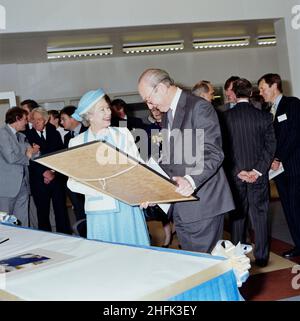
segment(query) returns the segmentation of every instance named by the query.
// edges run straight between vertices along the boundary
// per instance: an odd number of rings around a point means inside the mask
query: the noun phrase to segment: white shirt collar
[[[81,123],[79,123],[74,129],[73,131],[75,136],[77,136],[80,132],[81,127]]]
[[[277,96],[274,103],[275,105],[276,111],[277,109],[279,104],[283,96],[282,94],[281,94]]]
[[[170,108],[172,111],[173,116],[174,118],[175,114],[178,103],[179,100],[182,92],[182,89],[181,89],[177,87],[177,89],[175,95],[172,100],[170,107]]]
[[[7,124],[10,129],[13,133],[14,134],[18,133],[17,132],[16,129],[11,126],[8,124]]]
[[[247,98],[240,98],[236,101],[239,103],[244,102],[249,102],[249,99]]]

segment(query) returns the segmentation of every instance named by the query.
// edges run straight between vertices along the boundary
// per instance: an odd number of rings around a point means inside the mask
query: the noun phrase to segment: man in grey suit
[[[26,136],[19,131],[24,131],[27,123],[27,112],[19,107],[15,107],[8,110],[5,117],[5,125],[0,130],[0,210],[17,217],[22,226],[28,226],[28,209],[29,187],[29,177],[28,170],[29,160],[34,153],[38,152],[39,146],[31,147],[25,140]]]
[[[224,213],[235,209],[230,189],[222,167],[223,157],[221,133],[216,112],[210,103],[204,99],[183,91],[176,86],[166,71],[159,69],[147,69],[139,78],[138,88],[141,96],[147,104],[149,109],[156,108],[165,114],[162,121],[163,141],[163,156],[160,165],[177,184],[176,191],[185,197],[196,193],[199,200],[195,201],[177,202],[172,207],[172,213],[179,241],[184,250],[210,252],[218,240],[222,239],[223,231]],[[147,206],[147,203],[141,205]]]

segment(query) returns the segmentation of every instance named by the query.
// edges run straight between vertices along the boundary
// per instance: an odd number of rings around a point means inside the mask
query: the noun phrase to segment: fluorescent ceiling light
[[[277,36],[271,35],[269,36],[261,36],[257,37],[257,43],[259,46],[270,45],[276,45],[277,42],[276,37]]]
[[[163,42],[147,43],[137,43],[123,44],[123,53],[127,54],[146,53],[151,53],[168,51],[171,52],[182,50],[184,49],[184,43],[183,39],[178,41],[167,41]]]
[[[194,49],[208,49],[223,48],[238,47],[248,46],[250,43],[250,38],[251,37],[248,36],[244,37],[225,38],[205,39],[194,39],[193,41],[193,45]]]
[[[83,58],[87,57],[100,56],[105,56],[112,55],[113,53],[112,45],[108,45],[110,46],[102,46],[86,47],[70,48],[54,49],[48,48],[47,51],[47,58],[50,59],[65,59],[81,57]]]

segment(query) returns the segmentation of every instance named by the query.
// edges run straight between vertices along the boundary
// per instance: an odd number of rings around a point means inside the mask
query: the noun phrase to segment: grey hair
[[[165,70],[151,68],[144,71],[139,78],[138,83],[145,82],[150,86],[154,88],[156,86],[160,83],[163,83],[168,86],[172,86],[174,85],[174,81],[173,80],[170,76]]]
[[[194,86],[191,90],[192,94],[198,96],[204,93],[208,93],[209,91],[209,85],[211,85],[211,83],[209,81],[203,80],[194,85]]]
[[[49,116],[48,112],[45,108],[41,107],[36,107],[38,108],[34,108],[32,111],[32,116],[36,113],[38,113],[43,117],[46,122],[48,121],[50,116]]]

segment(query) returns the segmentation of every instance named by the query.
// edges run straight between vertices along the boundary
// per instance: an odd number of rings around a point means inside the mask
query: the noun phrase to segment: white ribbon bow
[[[211,254],[215,256],[221,256],[227,258],[231,264],[236,278],[238,287],[242,286],[242,283],[246,281],[249,276],[249,270],[251,267],[250,262],[250,258],[244,255],[252,251],[252,246],[239,243],[235,246],[228,240],[221,240],[217,242],[216,247],[212,250]]]

